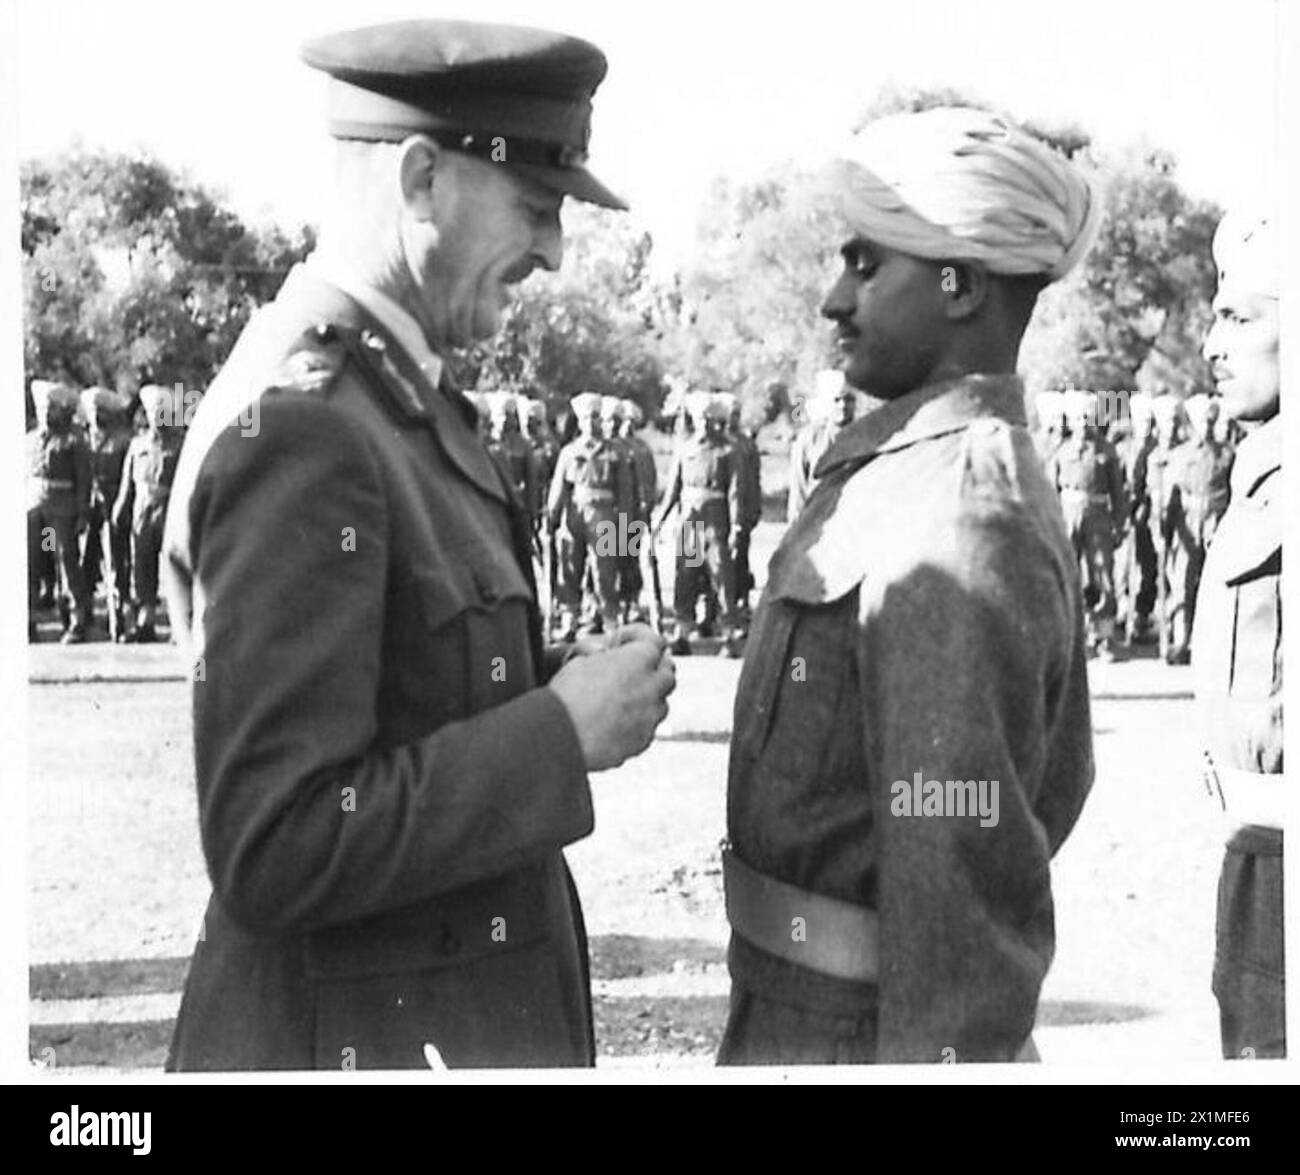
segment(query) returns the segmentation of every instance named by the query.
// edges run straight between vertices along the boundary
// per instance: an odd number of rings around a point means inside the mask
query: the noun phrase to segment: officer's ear
[[[423,222],[435,222],[437,207],[443,195],[442,189],[446,173],[446,155],[440,145],[430,137],[423,135],[412,135],[402,142],[399,149],[397,182],[402,205],[413,219]]]
[[[977,262],[954,262],[943,263],[940,268],[940,289],[945,317],[950,321],[959,321],[971,318],[981,310],[990,295],[990,280],[987,270]]]

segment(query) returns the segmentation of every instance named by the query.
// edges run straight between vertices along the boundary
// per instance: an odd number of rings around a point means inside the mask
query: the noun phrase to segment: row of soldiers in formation
[[[1196,596],[1207,549],[1228,503],[1235,437],[1215,398],[1200,393],[1183,400],[1169,394],[1128,396],[1128,427],[1108,428],[1094,396],[1086,391],[1045,393],[1037,399],[1039,453],[1058,494],[1083,581],[1091,650],[1109,660],[1120,645],[1157,641],[1162,655],[1171,664],[1188,664]]]
[[[62,625],[61,641],[68,644],[85,642],[93,623],[93,597],[101,580],[105,586],[108,633],[112,639],[135,642],[155,641],[159,556],[168,498],[181,446],[183,417],[175,390],[150,385],[140,389],[140,402],[145,420],[142,432],[133,431],[127,398],[105,388],[90,388],[80,393],[60,383],[36,380],[31,385],[35,424],[26,437],[29,640],[36,639],[38,616],[43,608],[57,606]]]
[[[660,496],[654,452],[639,432],[645,421],[640,407],[631,400],[585,392],[570,400],[575,436],[562,447],[556,439],[543,403],[508,393],[470,393],[477,407],[483,440],[531,516],[544,609],[562,640],[574,640],[580,630],[603,631],[626,622],[646,620],[669,631],[675,653],[690,653],[690,633],[722,635],[722,652],[734,655],[744,634],[754,580],[749,567],[749,539],[762,511],[759,455],[753,436],[741,427],[739,405],[733,395],[693,392],[680,397],[668,414],[675,419],[673,450],[664,491]],[[676,535],[671,617],[663,617],[656,546],[668,517],[679,507],[681,516]]]

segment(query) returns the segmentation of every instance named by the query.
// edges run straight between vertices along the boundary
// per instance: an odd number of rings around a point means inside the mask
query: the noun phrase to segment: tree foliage
[[[79,386],[102,383],[131,393],[148,381],[204,389],[222,363],[254,308],[273,296],[290,264],[306,255],[314,241],[310,230],[256,229],[245,224],[212,193],[154,159],[103,152],[76,151],[56,158],[25,163],[21,172],[21,237],[25,307],[25,356],[28,375],[65,379]]]

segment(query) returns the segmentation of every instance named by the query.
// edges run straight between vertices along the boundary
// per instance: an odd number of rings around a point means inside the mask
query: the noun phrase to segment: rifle
[[[555,562],[554,531],[550,524],[549,519],[543,516],[540,538],[542,570],[542,597],[541,601],[545,636],[549,641],[554,625],[554,613],[556,594],[556,571]]]
[[[662,592],[659,566],[655,549],[656,533],[653,528],[649,528],[649,534],[642,545],[642,561],[643,579],[650,588],[649,608],[651,625],[656,633],[662,633]]]
[[[114,538],[110,506],[106,503],[103,508],[103,516],[99,529],[100,533],[102,574],[104,578],[108,629],[110,640],[116,643],[119,638],[121,625],[121,602],[117,588],[117,571],[114,547]]]

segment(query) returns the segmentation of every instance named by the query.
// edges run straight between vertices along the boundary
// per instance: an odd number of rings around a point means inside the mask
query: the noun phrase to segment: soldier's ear
[[[425,135],[412,135],[402,142],[399,148],[397,181],[400,199],[404,208],[416,221],[433,222],[446,172],[444,151],[437,142]]]
[[[988,273],[982,265],[972,262],[950,262],[941,267],[941,288],[945,316],[951,321],[967,319],[977,313],[990,295],[990,281]]]

